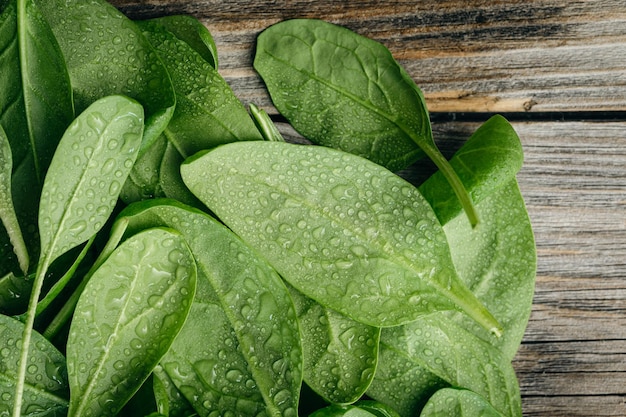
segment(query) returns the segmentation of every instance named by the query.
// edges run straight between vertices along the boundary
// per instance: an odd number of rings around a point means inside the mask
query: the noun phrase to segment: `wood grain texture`
[[[522,346],[514,363],[521,384],[524,416],[626,416],[626,8],[622,0],[559,1],[555,0],[435,1],[319,1],[115,0],[111,1],[132,18],[147,18],[168,14],[187,13],[200,18],[214,35],[220,56],[220,71],[244,103],[253,102],[276,114],[262,83],[251,67],[255,38],[265,27],[283,19],[298,17],[325,18],[385,43],[424,91],[430,111],[454,114],[434,118],[434,136],[448,156],[493,112],[508,112],[525,150],[525,164],[518,176],[535,232],[538,255],[537,283],[533,310]],[[413,182],[433,171],[432,165],[416,165],[401,173]],[[283,133],[295,140],[299,135],[286,125],[280,126]],[[601,120],[598,112],[609,112],[610,120]],[[567,112],[568,121],[558,121],[563,112]]]
[[[265,107],[272,107],[260,80],[251,67],[255,38],[265,27],[284,19],[299,17],[320,18],[343,25],[385,44],[424,91],[431,111],[444,112],[472,111],[501,112],[601,110],[626,110],[626,9],[622,0],[557,1],[553,0],[468,1],[456,0],[441,1],[329,1],[298,1],[136,0],[112,0],[114,4],[133,18],[147,18],[165,14],[184,13],[193,15],[202,20],[214,35],[221,58],[220,69],[241,99]]]

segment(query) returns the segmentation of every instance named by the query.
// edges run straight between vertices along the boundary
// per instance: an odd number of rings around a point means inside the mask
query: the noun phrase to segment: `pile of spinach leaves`
[[[531,308],[535,271],[535,248],[531,227],[515,177],[524,160],[520,141],[508,121],[496,115],[481,126],[448,162],[436,148],[422,93],[385,47],[346,29],[319,20],[291,20],[274,25],[259,35],[254,65],[278,109],[313,146],[287,143],[266,113],[252,104],[247,111],[217,71],[218,55],[211,35],[199,21],[182,15],[133,22],[103,0],[0,0],[0,331],[0,416],[317,416],[521,416],[520,392],[511,362],[522,339]],[[427,156],[440,170],[417,187],[394,174]]]

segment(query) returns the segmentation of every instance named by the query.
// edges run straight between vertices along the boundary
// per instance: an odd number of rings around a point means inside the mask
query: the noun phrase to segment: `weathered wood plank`
[[[280,20],[297,17],[321,18],[341,24],[381,42],[387,46],[424,91],[431,111],[442,112],[476,111],[493,112],[597,110],[626,110],[626,8],[621,0],[594,0],[582,1],[536,0],[531,2],[515,0],[493,2],[452,0],[444,1],[328,1],[234,1],[220,2],[212,0],[112,0],[114,4],[133,18],[147,18],[164,14],[187,13],[200,18],[214,35],[221,59],[220,70],[242,100],[271,109],[271,104],[261,81],[251,67],[255,37],[264,28]]]

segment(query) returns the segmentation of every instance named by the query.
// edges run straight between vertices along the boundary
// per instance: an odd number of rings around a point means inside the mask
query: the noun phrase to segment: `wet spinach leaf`
[[[13,198],[11,190],[11,180],[13,163],[11,150],[6,133],[0,124],[0,218],[5,230],[8,235],[21,270],[24,274],[28,274],[29,262],[29,256],[27,247],[22,233],[13,202]]]
[[[216,44],[211,34],[205,25],[197,19],[188,15],[170,15],[151,19],[151,21],[161,26],[194,49],[202,58],[214,68],[218,70],[218,56]]]
[[[452,158],[450,162],[476,203],[477,210],[483,221],[480,228],[471,229],[461,216],[461,210],[450,187],[440,173],[435,174],[419,187],[420,191],[433,207],[444,228],[455,266],[462,280],[495,316],[504,329],[503,337],[495,339],[473,323],[460,315],[455,318],[460,324],[501,349],[506,357],[512,359],[518,349],[525,330],[532,306],[536,267],[536,251],[532,227],[515,176],[522,165],[523,155],[520,140],[508,121],[501,116],[494,116],[481,126]]]
[[[173,116],[162,135],[134,169],[124,193],[126,203],[149,197],[165,197],[176,198],[188,204],[196,205],[197,201],[187,190],[180,177],[179,167],[185,158],[201,150],[211,148],[224,143],[242,140],[258,140],[262,139],[247,111],[215,68],[202,57],[196,50],[167,30],[169,26],[158,20],[137,22],[145,36],[153,46],[164,63],[171,77],[176,96],[177,104]]]
[[[380,329],[357,322],[333,310],[326,308],[290,287],[290,293],[295,305],[302,335],[303,359],[303,381],[329,403],[342,404],[350,404],[361,398],[373,380],[378,356]]]
[[[68,416],[107,415],[116,415],[120,409],[138,389],[167,351],[186,320],[196,290],[196,267],[192,254],[181,235],[168,229],[153,228],[138,234],[125,241],[113,252],[91,278],[79,300],[71,325],[67,343],[67,362],[71,396]]]
[[[395,352],[399,356],[408,360],[444,381],[449,386],[468,389],[482,396],[497,410],[507,416],[521,416],[521,401],[518,383],[511,363],[497,348],[448,320],[442,320],[441,313],[425,316],[407,325],[384,329],[381,335],[381,345]],[[379,381],[375,380],[368,395],[391,406],[396,406],[396,399],[402,400],[405,387],[391,385],[386,381]],[[421,398],[415,398],[416,402],[425,402],[427,393],[422,393]],[[414,415],[415,410],[412,406],[404,415]],[[379,366],[388,366],[380,361]]]
[[[509,183],[515,176],[523,164],[523,151],[521,143],[517,134],[509,122],[503,116],[497,115],[492,117],[480,126],[449,162],[459,177],[475,204],[476,204],[499,188]],[[449,183],[440,171],[433,175],[419,187],[420,191],[432,206],[441,223],[445,224],[458,215],[463,210]]]
[[[178,230],[189,244],[198,265],[198,290],[188,319],[179,336],[161,362],[162,367],[177,387],[200,415],[236,413],[247,415],[259,414],[291,416],[296,412],[301,382],[302,357],[298,325],[293,305],[287,289],[278,275],[270,266],[228,229],[205,213],[171,200],[152,200],[131,205],[118,217],[128,221],[127,233],[131,234],[148,227],[165,226]]]
[[[60,416],[67,413],[69,392],[65,357],[46,339],[37,333],[33,333],[29,345],[29,363],[24,388],[25,393],[22,404],[24,415],[35,415],[45,417]],[[22,336],[24,332],[24,323],[9,317],[0,314],[0,415],[7,416],[11,415],[14,401],[15,386],[17,385],[17,372],[20,355]]]
[[[452,416],[475,417],[502,417],[504,416],[495,409],[481,396],[471,391],[451,388],[446,388],[438,391],[431,397],[421,413],[419,417],[447,417]]]
[[[66,62],[71,81],[76,109],[80,113],[96,100],[106,96],[119,94],[131,97],[141,103],[145,110],[145,130],[140,153],[144,152],[154,141],[167,125],[174,111],[176,100],[169,74],[164,65],[136,24],[110,4],[103,0],[95,0],[87,2],[80,0],[35,0],[49,24],[59,44]]]
[[[399,325],[436,310],[461,309],[490,331],[499,332],[499,326],[493,317],[459,280],[453,267],[445,235],[430,206],[412,185],[375,163],[354,155],[325,147],[296,145],[287,143],[255,141],[227,144],[187,160],[181,167],[182,176],[189,189],[225,223],[266,258],[285,280],[305,295],[360,322],[377,327]]]
[[[340,26],[316,19],[295,19],[280,22],[264,30],[258,37],[254,66],[264,80],[275,106],[302,135],[314,142],[365,157],[394,171],[407,167],[423,152],[437,165],[454,190],[472,225],[476,225],[478,221],[471,199],[454,171],[437,148],[433,139],[429,117],[423,94],[385,46]]]
[[[96,101],[75,119],[62,137],[53,157],[43,185],[39,210],[39,232],[41,240],[41,252],[27,310],[22,353],[18,375],[15,398],[21,398],[28,360],[28,347],[37,307],[45,277],[52,262],[71,249],[87,241],[103,227],[117,201],[121,187],[136,158],[143,131],[143,109],[136,101],[120,96],[110,96]],[[22,401],[17,401],[17,411]]]
[[[169,417],[188,417],[197,416],[192,406],[177,388],[174,383],[165,371],[161,365],[157,365],[153,370],[153,390],[158,412],[162,415]]]
[[[9,0],[0,4],[0,92],[0,120],[10,144],[13,164],[11,177],[13,202],[33,267],[39,255],[39,240],[36,229],[39,197],[45,174],[57,144],[74,116],[70,84],[62,54],[51,30],[38,7],[30,0]],[[0,274],[4,275],[10,271],[17,273],[19,269],[9,258],[0,267]],[[0,230],[0,235],[5,235],[4,230]],[[26,294],[20,294],[22,298],[27,298]]]

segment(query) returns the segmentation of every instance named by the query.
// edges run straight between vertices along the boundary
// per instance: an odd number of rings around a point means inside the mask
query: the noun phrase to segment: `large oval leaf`
[[[68,388],[65,358],[51,343],[38,333],[33,333],[29,346],[30,355],[22,405],[23,415],[35,415],[43,417],[59,417],[66,414],[68,406]],[[17,373],[16,371],[20,355],[21,341],[24,330],[24,323],[0,314],[0,400],[0,416],[11,416]]]
[[[70,328],[67,345],[67,362],[71,394],[69,416],[112,416],[117,414],[121,408],[139,388],[168,349],[186,320],[196,290],[196,267],[191,253],[183,238],[179,234],[169,230],[155,228],[133,236],[119,246],[92,276],[78,302]]]
[[[489,313],[459,280],[453,267],[444,233],[431,208],[415,187],[382,167],[361,157],[324,147],[299,145],[277,142],[240,142],[225,145],[186,161],[181,167],[182,176],[191,191],[223,221],[247,242],[258,250],[290,284],[307,296],[358,321],[377,327],[402,324],[434,310],[461,309],[490,330],[497,331],[498,325]]]
[[[286,287],[276,272],[250,248],[228,229],[206,214],[171,200],[152,200],[131,205],[120,214],[120,219],[128,222],[127,233],[131,234],[148,227],[167,226],[180,231],[188,242],[198,265],[198,289],[191,313],[181,333],[161,362],[168,375],[200,415],[227,415],[231,413],[244,416],[266,415],[290,417],[296,414],[302,376],[302,353],[299,330],[293,304]]]
[[[141,141],[143,129],[143,108],[135,101],[122,96],[109,96],[95,102],[72,122],[62,139],[55,153],[45,180],[41,196],[39,222],[42,253],[49,263],[60,255],[89,239],[104,225],[117,201],[121,188],[136,158]]]

